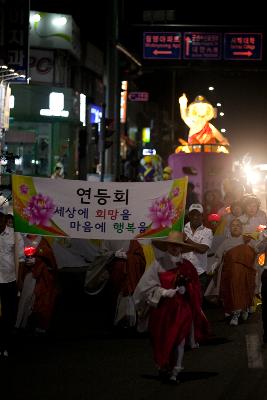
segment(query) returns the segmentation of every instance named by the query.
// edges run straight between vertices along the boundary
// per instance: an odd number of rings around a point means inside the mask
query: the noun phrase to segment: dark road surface
[[[98,298],[79,297],[75,291],[73,297],[58,306],[50,334],[46,336],[15,335],[13,349],[8,360],[0,358],[0,400],[62,400],[158,400],[178,399],[233,400],[267,400],[267,373],[265,368],[267,355],[267,350],[261,348],[261,333],[260,306],[247,322],[231,328],[223,318],[221,309],[209,308],[206,313],[211,323],[214,335],[208,343],[204,344],[198,349],[185,351],[184,370],[181,374],[181,383],[176,386],[161,383],[157,378],[156,370],[153,363],[151,347],[147,336],[124,330],[117,332],[107,327],[103,322],[105,314],[105,304]]]

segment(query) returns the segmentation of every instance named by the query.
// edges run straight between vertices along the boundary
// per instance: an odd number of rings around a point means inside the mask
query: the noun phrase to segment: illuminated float
[[[181,118],[189,128],[188,136],[188,140],[179,139],[180,145],[176,148],[175,153],[169,156],[168,163],[172,170],[172,179],[188,175],[189,181],[193,183],[199,195],[200,202],[204,198],[204,193],[208,190],[220,189],[224,179],[232,175],[232,161],[229,152],[229,143],[226,137],[221,134],[215,126],[210,123],[211,119],[216,118],[216,110],[203,96],[198,95],[193,102],[188,105],[188,99],[184,93],[179,99],[180,111]]]

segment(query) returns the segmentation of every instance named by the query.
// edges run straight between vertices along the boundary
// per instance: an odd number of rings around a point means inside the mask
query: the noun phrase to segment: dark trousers
[[[262,285],[261,289],[262,307],[262,312],[263,332],[263,339],[267,344],[267,270],[265,270],[262,272],[261,279]]]
[[[14,326],[16,318],[17,306],[17,288],[16,281],[6,283],[0,283],[0,292],[1,308],[0,331],[0,351],[7,350],[10,344],[10,340],[11,332]]]
[[[204,309],[206,308],[208,304],[204,296],[204,294],[206,290],[209,283],[210,278],[209,277],[206,272],[205,274],[205,272],[201,274],[200,273],[199,278],[201,288],[202,306],[203,310]]]
[[[202,296],[204,296],[204,294],[206,290],[209,283],[209,276],[205,272],[199,275],[200,286],[201,285]]]

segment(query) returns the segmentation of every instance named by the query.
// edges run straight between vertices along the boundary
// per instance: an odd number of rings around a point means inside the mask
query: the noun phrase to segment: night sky
[[[237,158],[248,152],[252,155],[254,162],[267,162],[266,150],[267,146],[267,58],[264,54],[263,62],[244,62],[240,61],[230,62],[200,62],[181,65],[177,65],[176,83],[175,87],[176,97],[185,92],[191,102],[199,94],[204,95],[214,106],[219,100],[222,104],[222,110],[226,115],[211,121],[217,128],[225,128],[232,147],[232,151]],[[129,18],[131,22],[140,20],[142,9],[175,9],[181,24],[212,25],[219,25],[217,26],[207,28],[207,32],[216,29],[220,30],[219,26],[224,25],[224,29],[231,31],[232,27],[240,27],[241,32],[251,31],[256,32],[263,31],[263,14],[259,7],[246,7],[243,2],[231,2],[225,3],[205,2],[206,9],[202,8],[204,3],[192,6],[192,10],[188,11],[187,4],[177,6],[178,1],[171,1],[141,0],[133,2],[125,0],[125,19]],[[111,2],[107,0],[99,2],[81,0],[50,0],[46,1],[36,0],[31,0],[31,9],[41,11],[60,12],[73,15],[76,22],[80,27],[82,36],[105,49],[105,37],[108,14],[106,6]],[[143,28],[139,27],[131,30],[128,38],[126,34],[120,39],[141,61],[144,66],[144,72],[140,82],[144,89],[150,91],[150,97],[152,101],[158,101],[163,107],[168,109],[172,108],[171,101],[172,84],[171,78],[172,70],[176,67],[175,63],[160,64],[157,60],[149,64],[142,60],[141,43],[141,32]],[[187,137],[187,128],[180,118],[177,103],[177,126],[178,136]],[[209,92],[207,88],[211,85],[215,87],[215,92]],[[263,38],[264,52],[266,46]],[[127,27],[128,21],[123,21]]]

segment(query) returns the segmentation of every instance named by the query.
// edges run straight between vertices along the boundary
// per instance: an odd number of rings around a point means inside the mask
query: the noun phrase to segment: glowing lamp
[[[265,264],[265,253],[261,253],[258,257],[258,263],[262,268]]]
[[[219,222],[221,218],[220,217],[218,214],[209,214],[208,217],[208,221],[211,222]]]
[[[52,20],[52,24],[56,26],[63,26],[67,24],[67,18],[63,16],[61,17],[57,17]]]
[[[37,249],[35,249],[37,248],[32,246],[28,246],[24,248],[24,253],[26,257],[31,257],[35,254]]]
[[[256,231],[259,232],[264,232],[262,231],[266,230],[267,227],[265,226],[267,225],[263,225],[261,224],[257,226]]]
[[[30,22],[34,23],[38,23],[41,19],[41,18],[40,14],[36,13],[34,15],[33,13],[30,17]]]

